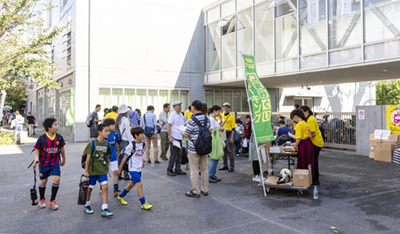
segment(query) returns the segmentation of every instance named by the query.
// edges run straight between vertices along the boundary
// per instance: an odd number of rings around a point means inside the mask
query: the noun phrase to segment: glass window
[[[246,91],[242,91],[241,94],[242,110],[240,111],[245,112],[249,112],[248,100]]]
[[[207,12],[207,22],[210,23],[216,21],[220,19],[220,8],[218,7],[215,8]]]
[[[216,23],[214,23],[207,26],[207,35],[206,62],[206,66],[207,72],[215,71],[221,69],[219,68],[220,64],[220,40],[219,31],[220,31],[218,27],[215,27]]]
[[[123,99],[123,89],[119,89],[113,88],[112,91],[112,105],[114,105],[118,106],[124,102]]]
[[[236,48],[235,21],[235,17],[233,17],[229,19],[225,19],[226,23],[226,25],[222,26],[221,29],[222,35],[224,35],[221,40],[222,54],[222,69],[227,69],[231,68],[236,67]]]
[[[298,52],[297,21],[295,13],[281,18],[276,19],[276,59],[280,59],[298,56]]]
[[[148,105],[152,105],[155,109],[155,113],[161,112],[163,110],[162,105],[162,104],[158,102],[158,90],[149,89],[148,92]]]
[[[169,102],[169,97],[168,90],[159,90],[159,99],[161,104],[164,105],[166,103],[170,103],[170,106],[171,104],[172,105],[173,104]],[[173,112],[173,109],[171,105],[171,112],[172,110]]]
[[[264,10],[267,6],[268,2],[267,1],[260,4],[255,7],[255,41],[256,63],[259,63],[273,60],[274,42],[273,27],[273,10]]]
[[[147,100],[147,96],[146,89],[137,89],[137,91],[136,98],[137,98],[136,102],[137,108],[139,108],[141,110],[142,114],[147,112],[147,104],[148,104]]]
[[[176,101],[179,101],[179,90],[175,90],[171,91],[171,99],[170,103],[172,103]]]
[[[326,4],[326,0],[300,0],[300,36],[301,50],[301,54],[307,54],[319,52],[326,50],[326,43],[327,39],[326,30],[326,10],[325,12]]]
[[[233,96],[232,111],[235,112],[241,112],[241,92],[239,91],[233,91]]]
[[[235,0],[231,0],[233,1],[230,1],[222,5],[221,6],[221,13],[222,17],[224,17],[235,13]]]
[[[135,89],[125,89],[125,104],[132,107],[133,109],[136,106],[135,101]]]
[[[222,106],[223,102],[223,91],[221,90],[215,90],[215,100],[214,104],[217,105]]]
[[[212,107],[214,105],[213,100],[213,91],[211,90],[206,90],[205,93],[205,104],[206,102],[208,107]]]
[[[296,8],[297,2],[296,0],[292,0],[290,6],[289,3],[284,3],[276,6],[275,9],[275,17],[279,17],[296,12]],[[287,2],[285,1],[279,1],[282,2]]]
[[[364,17],[365,27],[365,42],[370,42],[396,37],[400,37],[400,1],[396,0],[374,0],[372,1],[364,1],[365,9]]]
[[[369,60],[380,59],[391,57],[398,56],[400,55],[400,40],[396,40],[394,41],[387,41],[382,43],[365,46],[365,60]]]
[[[231,108],[232,106],[232,91],[224,91],[223,102],[223,103],[227,102],[231,104]]]
[[[187,90],[181,90],[180,98],[182,102],[182,106],[185,107],[189,106],[190,105],[192,104],[188,102],[190,101],[189,98],[189,91]]]
[[[99,91],[99,103],[103,108],[110,108],[111,106],[111,99],[110,101],[111,96],[111,92],[110,88],[100,88]]]
[[[329,0],[329,48],[332,49],[351,46],[361,44],[361,40],[362,32],[361,34],[360,13],[360,4],[358,1],[348,0]]]
[[[238,13],[236,19],[237,17],[237,51],[241,51],[242,53],[252,55],[254,54],[253,49],[253,23],[252,8],[249,8]],[[237,55],[237,64],[241,64],[242,59],[240,53],[236,53]]]
[[[237,10],[240,10],[250,6],[253,4],[253,0],[237,0],[236,2],[237,6]]]

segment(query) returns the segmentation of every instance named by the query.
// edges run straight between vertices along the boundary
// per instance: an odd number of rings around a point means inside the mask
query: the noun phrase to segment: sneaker
[[[151,164],[151,160],[148,160],[147,163],[150,164]]]
[[[49,203],[49,207],[53,208],[51,209],[54,210],[58,210],[58,207],[57,202],[55,199],[54,201],[50,201]]]
[[[90,206],[84,206],[84,212],[88,214],[93,214],[94,212]]]
[[[119,190],[115,190],[117,191],[114,191],[113,195],[116,197],[120,195],[121,191]]]
[[[216,183],[219,182],[211,177],[209,179],[209,183]]]
[[[205,192],[201,191],[201,194],[204,196],[208,196],[208,192]]]
[[[230,168],[229,171],[230,172],[234,172],[234,168]]]
[[[147,203],[147,201],[145,201],[145,202],[142,206],[141,204],[141,209],[148,210],[152,208],[153,206]]]
[[[47,201],[43,200],[40,200],[39,203],[39,205],[38,205],[40,209],[46,208],[46,204],[44,203]]]
[[[218,169],[220,170],[228,170],[228,167],[222,167],[220,168]]]
[[[101,216],[105,217],[112,216],[113,216],[113,212],[112,214],[108,209],[104,209],[103,211],[102,209]]]
[[[222,180],[216,176],[215,176],[213,177],[211,178],[218,181],[218,182]]]
[[[194,194],[193,191],[189,191],[191,192],[187,192],[186,191],[185,196],[190,197],[200,198],[200,194]]]
[[[239,154],[236,154],[236,157],[239,157]]]
[[[123,205],[127,205],[128,203],[129,202],[125,201],[124,197],[120,197],[118,194],[117,198],[121,203]]]
[[[253,177],[252,181],[253,179],[253,183],[254,182],[260,183],[261,181],[261,176],[257,175],[254,177]]]
[[[176,172],[175,170],[175,174],[178,175],[187,175],[187,173],[181,170],[177,170]]]
[[[157,164],[160,164],[160,161],[156,161],[153,163]]]
[[[176,173],[172,171],[167,171],[167,175],[170,176],[176,176]]]

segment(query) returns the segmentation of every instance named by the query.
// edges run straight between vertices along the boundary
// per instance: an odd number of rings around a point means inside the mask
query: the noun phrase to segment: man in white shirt
[[[154,161],[155,164],[161,164],[158,160],[158,145],[157,140],[158,142],[157,132],[158,134],[156,127],[158,125],[156,115],[152,112],[154,112],[154,107],[150,105],[150,106],[147,107],[147,111],[146,113],[142,115],[140,123],[141,127],[145,130],[144,136],[145,134],[146,152],[147,163],[151,165],[150,152],[151,143],[153,143]]]
[[[171,176],[180,175],[186,175],[186,172],[181,171],[182,151],[182,142],[183,138],[181,132],[177,127],[185,125],[183,114],[181,112],[182,108],[180,100],[173,103],[174,112],[170,114],[168,121],[168,131],[170,147],[171,148],[170,152],[171,152],[168,164],[167,175]],[[175,164],[175,172],[173,169]]]
[[[169,148],[168,125],[168,120],[170,109],[170,105],[169,103],[165,103],[163,107],[164,110],[159,114],[159,125],[161,129],[160,135],[161,141],[161,156],[160,154],[161,159],[165,160],[169,160],[168,159],[166,155]]]

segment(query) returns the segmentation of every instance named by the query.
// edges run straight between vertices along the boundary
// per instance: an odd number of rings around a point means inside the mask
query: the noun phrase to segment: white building
[[[75,141],[87,141],[90,133],[84,122],[89,112],[94,110],[95,104],[101,104],[103,108],[124,103],[145,112],[147,105],[154,105],[157,113],[161,111],[164,103],[182,99],[185,108],[195,99],[204,100],[208,105],[229,102],[233,105],[233,111],[244,112],[248,111],[240,58],[235,51],[256,55],[259,76],[270,92],[274,111],[285,112],[292,110],[293,104],[308,105],[319,111],[346,112],[355,111],[355,105],[375,105],[375,85],[373,80],[395,78],[393,62],[398,61],[400,53],[398,40],[391,40],[389,57],[375,52],[375,58],[368,52],[359,60],[351,60],[358,50],[377,50],[382,40],[388,41],[389,34],[382,38],[375,35],[376,42],[362,43],[363,34],[360,28],[359,42],[353,44],[354,38],[341,44],[323,34],[327,31],[325,12],[330,10],[320,0],[319,21],[318,28],[313,29],[324,40],[318,44],[311,41],[315,34],[303,34],[304,20],[297,22],[298,16],[305,17],[307,11],[302,2],[292,1],[297,9],[290,9],[285,0],[282,5],[272,5],[272,10],[264,10],[270,1],[246,0],[217,1],[213,0],[153,0],[149,1],[129,0],[106,1],[102,0],[42,0],[58,6],[48,12],[47,22],[49,27],[66,25],[72,19],[72,25],[59,37],[52,50],[53,62],[61,68],[55,77],[62,87],[57,91],[39,87],[31,91],[28,102],[28,108],[39,121],[50,116],[56,117],[61,125],[60,133]],[[66,127],[66,118],[70,112],[70,89],[75,89],[75,125]],[[400,20],[388,7],[385,12],[396,28]],[[391,1],[385,0],[386,5],[398,7],[400,0]],[[370,15],[367,6],[362,17]],[[366,68],[379,69],[380,73],[372,72]],[[360,15],[355,7],[350,14]],[[329,48],[326,44],[335,44],[337,48]],[[349,25],[347,17],[341,24]],[[296,5],[302,6],[298,12]],[[382,74],[383,69],[389,70]]]

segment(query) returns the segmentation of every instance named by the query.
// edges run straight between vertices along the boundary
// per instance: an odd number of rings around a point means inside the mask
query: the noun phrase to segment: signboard
[[[358,119],[361,120],[365,120],[365,110],[359,110],[358,113]]]
[[[246,78],[247,82],[247,91],[248,96],[251,100],[252,112],[252,116],[254,123],[254,129],[257,140],[257,143],[261,143],[273,141],[275,140],[274,137],[271,124],[272,110],[271,99],[268,91],[262,83],[259,78],[257,74],[255,64],[255,60],[254,56],[246,55],[243,54],[243,64]]]
[[[400,134],[400,105],[387,105],[386,108],[386,128],[387,130],[391,130],[392,134]]]

